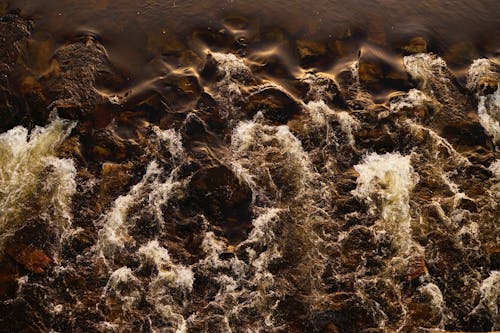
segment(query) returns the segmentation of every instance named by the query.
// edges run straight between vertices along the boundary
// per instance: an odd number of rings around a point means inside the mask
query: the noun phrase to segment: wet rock
[[[51,264],[52,260],[41,250],[32,247],[32,246],[24,244],[12,244],[6,247],[5,252],[13,258],[17,262],[20,264],[27,270],[34,273],[43,273],[46,268]]]
[[[380,153],[389,152],[393,151],[399,140],[397,134],[393,132],[390,125],[386,123],[379,122],[374,126],[370,125],[365,127],[364,124],[357,130],[353,133],[359,146],[366,148],[370,147],[376,151]]]
[[[234,40],[229,31],[223,28],[219,29],[210,27],[205,29],[199,29],[193,32],[192,37],[195,40],[202,41],[206,45],[213,48],[224,49],[230,49],[234,44]]]
[[[413,87],[409,77],[402,66],[394,59],[390,55],[372,50],[362,50],[358,63],[358,72],[360,84],[374,94],[381,93],[387,90],[399,90],[406,91]]]
[[[109,205],[109,203],[125,191],[131,178],[131,173],[132,165],[129,163],[125,164],[109,163],[105,163],[102,165],[101,176],[101,180],[99,189],[97,205],[100,210]]]
[[[474,146],[482,146],[487,145],[490,140],[489,136],[486,134],[484,129],[478,121],[461,121],[457,121],[449,123],[442,128],[442,136],[450,142],[455,145]]]
[[[27,105],[27,111],[29,114],[29,118],[37,124],[44,125],[49,115],[50,111],[47,107],[49,102],[46,96],[46,94],[41,84],[32,76],[26,76],[23,80],[20,86],[20,92]]]
[[[26,115],[26,104],[22,101],[21,97],[13,92],[9,82],[6,75],[3,75],[5,80],[3,80],[0,76],[0,132],[3,132],[21,123]]]
[[[124,161],[127,157],[127,147],[125,142],[110,128],[97,130],[92,137],[86,139],[92,141],[88,143],[84,141],[88,151],[85,151],[86,158],[87,160],[106,161],[113,161],[117,162]]]
[[[425,38],[421,37],[415,37],[411,39],[410,39],[407,44],[404,45],[400,48],[407,54],[427,53],[427,42]]]
[[[2,44],[0,51],[0,133],[21,123],[29,113],[27,104],[22,97],[22,94],[17,92],[15,88],[18,84],[17,79],[13,75],[14,71],[19,67],[17,61],[25,44],[31,33],[32,27],[32,22],[22,18],[15,13],[11,13],[4,16],[0,17],[0,40]]]
[[[71,235],[69,239],[67,244],[68,248],[66,253],[68,256],[81,254],[85,250],[90,247],[95,243],[97,237],[96,233],[88,229],[79,228],[76,232]]]
[[[333,77],[323,73],[308,73],[301,78],[298,83],[299,88],[302,94],[301,99],[305,102],[322,100],[329,104],[342,108],[346,108],[346,102],[340,91],[339,85],[338,84]]]
[[[368,307],[362,300],[360,296],[354,294],[345,301],[340,309],[333,309],[328,311],[314,312],[309,322],[310,327],[323,328],[323,332],[330,323],[334,323],[334,324],[339,332],[381,332],[376,330],[377,326],[376,321],[376,315],[373,310]]]
[[[404,60],[405,66],[410,74],[418,83],[418,87],[422,91],[440,106],[439,110],[429,122],[429,126],[440,135],[445,136],[447,140],[459,142],[462,144],[467,145],[463,131],[457,129],[463,127],[465,131],[473,133],[478,135],[476,142],[484,142],[484,135],[477,131],[481,126],[476,112],[477,107],[472,99],[467,96],[464,89],[458,82],[454,75],[447,66],[444,60],[433,54],[418,54],[405,57]],[[470,136],[475,140],[477,136]]]
[[[30,35],[33,26],[32,22],[21,17],[15,13],[11,13],[4,16],[0,17],[0,37],[4,46],[0,51],[0,61],[7,65],[11,65],[15,63],[22,49],[21,47]]]
[[[413,259],[409,262],[408,273],[408,279],[410,280],[414,280],[419,279],[419,278],[428,274],[428,270],[425,262],[425,258],[421,257],[417,257],[415,258],[411,258]]]
[[[293,116],[301,111],[301,106],[293,97],[281,90],[274,87],[264,87],[249,95],[248,99],[248,103],[246,107],[246,111],[249,116],[252,117],[258,112],[262,112],[266,118],[274,122],[284,124],[290,120]]]
[[[0,260],[0,301],[13,298],[15,297],[18,286],[18,282],[17,280],[20,276],[19,268],[15,261],[9,256],[2,254],[2,258]]]
[[[221,109],[216,101],[209,93],[203,92],[198,100],[196,109],[198,110],[197,114],[205,123],[210,129],[217,133],[222,132],[226,128],[227,124],[227,120],[224,116]]]
[[[187,142],[186,146],[191,152],[196,153],[195,150],[203,151],[205,146],[218,147],[218,140],[215,134],[206,127],[208,127],[207,123],[200,118],[194,114],[190,114],[186,119],[181,129],[183,140],[183,142]]]
[[[173,73],[155,82],[155,89],[163,98],[164,102],[170,111],[177,112],[183,111],[192,108],[195,104],[197,99],[200,95],[201,89],[197,76],[189,71],[184,71],[186,72]]]
[[[203,169],[195,173],[191,179],[189,186],[189,192],[194,201],[193,204],[199,207],[206,215],[210,217],[210,222],[222,229],[223,234],[233,242],[238,242],[244,238],[250,227],[252,194],[250,188],[239,180],[230,169],[225,166],[218,166],[210,168]]]
[[[297,52],[299,57],[300,63],[302,67],[311,67],[325,60],[323,57],[325,57],[327,52],[326,46],[318,42],[313,41],[309,40],[298,40],[296,43]]]
[[[81,144],[78,136],[71,136],[62,143],[58,148],[57,152],[57,156],[61,158],[68,158],[76,160],[82,162],[84,162],[84,158],[81,151]]]
[[[342,243],[342,250],[343,256],[342,260],[343,264],[343,269],[350,271],[351,270],[355,270],[361,263],[364,259],[364,256],[375,249],[377,245],[375,237],[372,231],[365,227],[356,227],[351,231],[346,239]]]
[[[53,102],[53,106],[61,110],[66,117],[73,119],[79,119],[92,111],[95,104],[104,103],[104,98],[94,89],[96,81],[100,72],[115,72],[107,57],[107,53],[104,47],[92,36],[84,36],[79,40],[62,46],[56,50],[53,59],[53,66],[52,71],[40,82],[45,86],[49,96]]]
[[[419,123],[429,124],[434,116],[439,113],[442,107],[439,103],[418,90],[412,88],[408,93],[396,94],[391,97],[389,102],[391,111],[405,116]]]

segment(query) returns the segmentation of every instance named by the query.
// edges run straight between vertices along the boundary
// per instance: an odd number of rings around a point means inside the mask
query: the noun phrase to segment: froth
[[[76,184],[75,180],[76,170],[72,160],[55,157],[57,147],[68,137],[75,123],[57,118],[45,127],[36,127],[30,134],[26,128],[18,126],[0,135],[0,212],[0,249],[8,237],[12,235],[22,222],[22,217],[35,214],[29,210],[39,205],[45,209],[51,217],[49,222],[57,229],[63,230],[70,224],[71,216],[69,205],[72,196],[76,189]],[[38,210],[37,213],[43,215]]]

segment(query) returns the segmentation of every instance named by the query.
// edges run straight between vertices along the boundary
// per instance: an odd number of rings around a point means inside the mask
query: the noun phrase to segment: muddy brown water
[[[498,203],[500,196],[500,1],[180,1],[98,1],[0,0],[0,44],[0,81],[0,332],[107,333],[401,332],[475,332],[500,330],[500,231]]]
[[[354,45],[325,65],[332,65],[345,57],[356,56],[358,50],[369,48],[375,44],[389,51],[396,51],[400,45],[413,37],[420,36],[429,41],[429,50],[450,57],[451,66],[457,69],[469,64],[475,58],[496,56],[500,51],[500,2],[495,0],[461,1],[398,1],[392,0],[320,1],[237,1],[187,1],[183,0],[149,1],[118,0],[68,1],[8,0],[9,8],[20,8],[22,15],[34,18],[36,25],[35,31],[38,38],[54,40],[59,45],[77,36],[89,34],[97,36],[106,48],[114,64],[128,73],[132,79],[142,79],[153,76],[158,69],[151,65],[152,59],[172,48],[190,48],[201,52],[204,47],[203,39],[216,32],[229,33],[238,41],[245,43],[250,53],[263,47],[263,35],[278,29],[294,39],[306,39],[327,42],[350,37],[349,42]],[[293,48],[281,48],[273,50],[283,57],[293,57]],[[165,48],[164,43],[172,45]]]

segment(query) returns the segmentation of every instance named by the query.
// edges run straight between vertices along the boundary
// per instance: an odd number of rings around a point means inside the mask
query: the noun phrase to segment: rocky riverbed
[[[138,82],[129,80],[129,74],[109,57],[105,41],[95,34],[83,33],[58,44],[36,33],[36,21],[0,8],[0,128],[0,332],[427,332],[500,330],[500,153],[500,66],[497,58],[461,52],[459,46],[439,53],[428,38],[416,35],[388,46],[374,39],[362,42],[355,30],[328,40],[298,39],[278,27],[241,37],[251,21],[241,15],[225,21],[225,29],[196,29],[182,41],[174,35],[150,36],[147,43],[159,53],[149,64],[156,74]],[[448,67],[466,63],[461,73]]]

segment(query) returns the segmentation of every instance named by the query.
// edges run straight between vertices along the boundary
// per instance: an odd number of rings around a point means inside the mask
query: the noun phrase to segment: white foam
[[[150,287],[152,288],[159,287],[159,285],[166,284],[171,287],[181,289],[188,292],[192,291],[194,280],[194,276],[191,269],[182,265],[174,264],[171,259],[167,249],[159,245],[158,240],[153,240],[144,245],[139,249],[138,253],[143,257],[145,261],[154,265],[158,272],[157,276],[151,283]]]
[[[411,89],[408,93],[404,95],[396,101],[391,102],[390,107],[391,112],[401,112],[402,110],[409,109],[411,110],[425,105],[433,102],[432,99],[423,92],[417,89]]]
[[[355,140],[352,132],[354,128],[355,129],[358,129],[360,125],[359,121],[348,113],[344,111],[340,111],[342,112],[337,112],[336,115],[341,126],[342,131],[347,135],[348,141],[353,148],[355,144]]]
[[[131,269],[124,266],[114,271],[111,275],[103,291],[102,298],[106,300],[106,302],[111,302],[110,297],[119,302],[124,313],[131,313],[138,304],[142,293],[142,286],[139,280],[134,275]]]
[[[428,283],[418,288],[418,291],[423,295],[429,297],[430,301],[430,305],[432,305],[434,312],[437,312],[441,318],[441,322],[439,326],[442,326],[444,318],[445,301],[441,291],[437,285],[433,283]]]
[[[478,306],[473,310],[476,311],[481,307],[487,310],[493,320],[494,325],[491,329],[496,330],[500,329],[500,311],[499,307],[500,297],[500,271],[492,271],[489,277],[483,281],[480,287],[480,302]]]
[[[500,144],[500,87],[492,94],[488,95],[479,97],[478,109],[478,113],[480,118],[480,122],[488,134],[493,137],[495,144]]]
[[[142,213],[146,211],[150,212],[158,227],[162,228],[165,223],[162,208],[177,192],[176,191],[185,185],[184,182],[175,181],[176,171],[175,165],[168,177],[164,176],[165,171],[159,166],[158,162],[152,160],[149,164],[144,175],[139,183],[135,184],[128,193],[117,198],[113,204],[112,208],[106,213],[100,222],[101,228],[98,234],[98,240],[95,248],[98,255],[106,259],[113,259],[116,252],[124,248],[127,243],[131,245],[135,243],[134,239],[128,234],[128,228],[133,225],[140,216],[130,216],[130,210],[138,205],[142,206]],[[184,154],[179,135],[173,131],[169,130],[157,133],[163,138],[162,143],[168,145],[167,147],[174,160],[180,162]]]
[[[431,79],[434,79],[441,82],[446,89],[447,89],[449,82],[447,74],[447,67],[445,61],[441,58],[433,54],[427,53],[421,53],[419,54],[406,56],[402,59],[406,70],[413,78],[421,81],[421,88],[426,90]]]
[[[496,144],[500,143],[500,78],[500,74],[498,71],[498,65],[494,64],[491,60],[483,58],[475,60],[469,68],[467,79],[467,87],[477,95],[478,99],[478,112],[481,124],[489,135],[493,137],[493,139]],[[481,85],[484,80],[492,82],[490,83],[496,82],[497,88],[495,92],[484,96]]]
[[[491,163],[490,167],[489,165],[489,170],[494,174],[495,178],[496,178],[500,180],[500,159],[498,159]]]
[[[402,249],[407,248],[410,244],[411,239],[409,206],[410,192],[418,181],[418,176],[414,171],[410,163],[410,156],[402,156],[398,153],[388,153],[381,155],[373,153],[364,157],[363,163],[353,166],[359,174],[356,189],[352,192],[355,196],[368,202],[370,211],[373,215],[379,210],[382,220],[379,226],[382,232],[387,232],[394,235],[397,245]]]
[[[0,135],[0,212],[0,249],[7,238],[12,235],[23,222],[26,214],[31,215],[30,209],[37,209],[37,214],[43,217],[45,210],[50,218],[49,222],[59,231],[64,231],[71,223],[70,203],[72,196],[76,190],[76,170],[72,160],[55,157],[56,150],[69,135],[76,123],[56,118],[45,127],[36,127],[30,134],[26,128],[18,126]]]
[[[460,166],[467,166],[472,165],[470,161],[456,150],[447,140],[439,135],[433,130],[422,125],[418,124],[408,118],[404,123],[409,126],[411,131],[415,136],[419,137],[428,136],[430,143],[430,152],[432,152],[434,159],[443,161],[448,159],[451,157],[456,164]],[[445,153],[443,156],[443,152]]]
[[[216,87],[217,91],[215,97],[224,108],[225,116],[227,116],[234,111],[235,106],[242,98],[242,91],[240,86],[252,78],[252,72],[242,59],[231,53],[221,53],[213,52],[211,54],[218,66],[218,71],[223,77],[217,82]]]
[[[333,119],[337,120],[340,124],[340,128],[345,135],[347,139],[348,144],[354,147],[355,141],[352,131],[355,129],[359,128],[359,121],[347,112],[343,111],[339,111],[337,112],[333,110],[322,100],[310,101],[305,108],[309,115],[311,120],[311,124],[313,128],[324,128],[326,132],[325,142],[328,144],[334,142],[338,144],[338,140],[333,133],[333,129],[331,123]]]
[[[271,151],[285,158],[286,163],[281,166],[286,169],[290,174],[290,182],[298,182],[298,191],[304,190],[307,184],[312,178],[314,174],[311,163],[307,154],[303,149],[301,142],[290,131],[286,125],[276,126],[263,125],[255,121],[242,121],[234,130],[231,140],[231,146],[234,153],[234,159],[244,168],[251,171],[256,178],[269,172],[258,157],[264,155],[267,151]]]
[[[494,70],[494,65],[491,60],[484,58],[476,59],[471,65],[468,72],[467,81],[467,88],[474,92],[479,93],[480,85],[483,78],[486,77],[495,78],[496,76],[498,80],[498,73]]]

